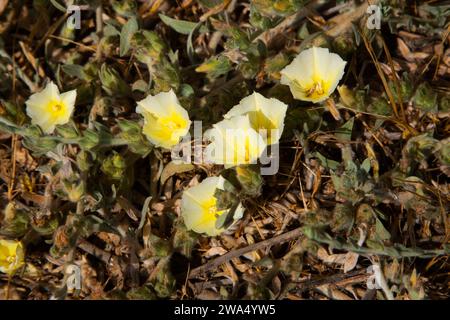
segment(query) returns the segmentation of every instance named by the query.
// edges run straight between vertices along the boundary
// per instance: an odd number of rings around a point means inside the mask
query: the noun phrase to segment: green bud
[[[424,82],[419,85],[414,96],[414,100],[415,106],[423,111],[428,112],[437,112],[438,108],[437,99],[437,94],[431,87],[428,83]]]
[[[31,125],[26,128],[24,133],[24,137],[33,138],[38,138],[42,135],[42,131],[39,126],[35,125]]]
[[[34,138],[24,137],[23,144],[26,148],[38,154],[44,154],[50,151],[55,149],[58,143],[53,137],[47,136],[42,136],[44,137]]]
[[[259,167],[250,165],[243,165],[235,167],[236,177],[240,184],[242,188],[243,193],[249,196],[255,197],[260,195],[263,183],[262,177],[259,171]]]
[[[125,159],[119,154],[115,152],[113,154],[104,160],[102,164],[101,169],[104,173],[112,179],[118,181],[122,179],[125,175],[126,165]]]
[[[4,219],[1,225],[0,234],[5,236],[12,237],[20,237],[24,235],[28,231],[29,221],[29,213],[22,210],[16,208],[15,202],[10,202],[6,207],[4,213]]]
[[[88,129],[83,132],[83,137],[80,139],[79,144],[81,148],[85,150],[89,150],[95,147],[99,144],[100,140],[98,134],[94,131],[90,129]]]
[[[100,80],[102,84],[102,87],[108,95],[113,96],[130,96],[130,89],[127,83],[123,79],[117,71],[113,68],[104,63],[101,68],[99,74]]]
[[[90,155],[88,152],[81,150],[77,155],[76,161],[79,169],[84,172],[87,172],[91,166],[92,160]]]
[[[81,200],[81,198],[85,195],[86,187],[84,182],[82,181],[78,182],[72,182],[65,179],[62,181],[63,187],[63,188],[68,198],[71,202],[75,203]]]
[[[74,124],[70,122],[70,123],[63,125],[58,125],[56,128],[56,130],[57,134],[64,138],[70,139],[74,139],[78,137],[79,135],[78,131]]]
[[[215,78],[220,77],[220,76],[228,73],[231,69],[231,63],[227,57],[220,55],[211,58],[196,68],[195,71],[200,73],[204,73],[208,74],[208,76],[214,79]]]

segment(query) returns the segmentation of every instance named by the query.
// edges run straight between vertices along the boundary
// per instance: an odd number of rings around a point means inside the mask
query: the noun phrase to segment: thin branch
[[[302,234],[302,228],[298,228],[278,236],[248,246],[240,249],[234,250],[215,259],[203,265],[192,270],[189,275],[189,279],[194,278],[216,268],[222,264],[234,258],[245,254],[249,252],[255,251],[263,248],[272,246],[277,244],[281,244],[299,238]]]

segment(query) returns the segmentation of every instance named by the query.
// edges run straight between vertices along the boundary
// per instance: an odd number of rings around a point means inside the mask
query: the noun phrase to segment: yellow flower
[[[173,90],[168,91],[170,92],[161,92],[154,96],[149,96],[137,103],[136,112],[142,114],[144,118],[143,132],[151,143],[152,142],[155,146],[169,149],[179,143],[180,139],[188,133],[191,123],[188,113],[180,104]]]
[[[217,200],[215,196],[214,196],[217,189],[224,190],[225,179],[220,176],[218,177],[208,177],[199,184],[184,191],[183,194],[181,204],[181,213],[187,228],[198,233],[204,233],[210,236],[215,236],[221,233],[225,230],[223,227],[217,229],[216,222],[220,216],[229,212],[229,209],[223,210],[218,210],[216,206]],[[234,214],[233,220],[238,220],[242,217],[244,209],[240,203]]]
[[[256,92],[255,92],[241,100],[239,104],[233,107],[224,117],[226,119],[230,119],[235,116],[248,115],[252,128],[265,137],[265,142],[269,145],[277,143],[280,138],[284,128],[284,120],[287,109],[287,105],[275,98],[266,98],[262,95]]]
[[[294,59],[292,63],[285,67],[281,72],[281,83],[289,86],[294,98],[301,100],[314,102],[314,103],[323,101],[329,97],[334,91],[344,73],[346,63],[339,55],[329,52],[327,48],[313,47],[302,52]]]
[[[227,168],[243,164],[250,164],[255,163],[267,146],[262,136],[251,126],[250,122],[249,115],[237,116],[222,121],[213,125],[213,128],[205,132],[205,138],[211,142],[205,149],[205,160],[210,163],[223,164]]]
[[[7,273],[5,274],[11,275],[24,264],[24,250],[22,245],[20,241],[4,240],[0,240],[0,272]]]
[[[26,110],[27,114],[31,119],[32,124],[38,125],[45,133],[49,134],[53,132],[56,125],[60,125],[65,124],[69,121],[74,109],[76,98],[76,90],[70,91],[60,94],[58,87],[51,81],[43,90],[30,96],[26,103]]]

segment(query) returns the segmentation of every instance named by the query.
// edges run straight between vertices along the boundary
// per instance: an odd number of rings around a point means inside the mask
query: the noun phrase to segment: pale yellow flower
[[[329,97],[335,90],[344,73],[346,62],[339,55],[329,52],[327,48],[313,47],[312,48],[302,51],[292,62],[281,71],[281,83],[289,86],[294,98],[301,100],[314,102],[314,103],[323,101]]]
[[[223,120],[213,125],[213,128],[205,132],[205,138],[211,142],[205,149],[204,157],[207,162],[224,165],[227,168],[243,164],[251,164],[256,163],[262,152],[266,149],[267,145],[262,136],[251,126],[250,122],[249,115],[237,116]]]
[[[187,228],[198,233],[203,233],[211,236],[215,236],[226,230],[223,227],[217,228],[216,224],[219,217],[224,214],[228,213],[230,209],[218,210],[216,206],[217,202],[215,195],[217,189],[224,190],[224,184],[226,181],[223,177],[219,176],[220,177],[208,177],[199,184],[184,191],[183,194],[181,204],[181,213]],[[238,220],[242,217],[244,209],[240,203],[233,216],[234,221]]]
[[[262,135],[268,145],[278,143],[284,128],[284,121],[287,109],[287,105],[275,98],[266,98],[262,95],[256,92],[255,92],[241,100],[239,104],[233,107],[224,117],[226,120],[236,116],[248,115],[252,128]]]
[[[169,149],[178,144],[181,138],[188,133],[191,123],[188,113],[180,104],[177,97],[171,89],[169,92],[163,92],[159,93],[154,96],[149,95],[143,100],[138,102],[137,105],[136,112],[142,114],[144,118],[143,132],[151,143],[152,142],[155,146]]]
[[[45,133],[49,134],[53,132],[56,125],[60,125],[68,123],[70,119],[74,109],[76,98],[76,90],[70,91],[60,94],[58,87],[51,81],[43,90],[30,96],[26,103],[26,113],[31,119],[32,124],[38,125]]]
[[[5,273],[11,275],[18,269],[24,265],[24,250],[22,245],[20,241],[4,240],[0,239],[0,272]]]

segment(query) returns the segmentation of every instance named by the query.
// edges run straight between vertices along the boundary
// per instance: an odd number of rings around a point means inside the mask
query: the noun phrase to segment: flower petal
[[[338,54],[330,53],[327,48],[313,47],[301,52],[292,62],[281,71],[281,83],[289,86],[294,98],[301,100],[317,103],[325,100],[333,93],[344,73],[346,63]]]
[[[233,107],[224,117],[226,119],[230,119],[235,116],[248,115],[249,117],[252,128],[256,130],[259,134],[263,134],[262,130],[266,130],[264,137],[267,137],[266,141],[268,145],[273,144],[278,142],[284,128],[284,120],[287,109],[287,105],[275,98],[266,98],[262,95],[256,92],[252,93],[254,94],[248,96],[241,100],[239,104]]]
[[[137,103],[136,112],[142,114],[144,118],[144,123],[143,132],[151,143],[152,142],[155,146],[169,149],[179,143],[180,139],[188,133],[191,123],[188,113],[180,104],[173,90],[166,92],[161,92],[154,96],[149,96]]]
[[[31,118],[31,122],[41,127],[41,128],[45,133],[49,134],[53,132],[56,125],[68,123],[73,112],[76,98],[76,90],[60,94],[57,86],[51,81],[43,90],[30,96],[26,103],[26,113]]]

